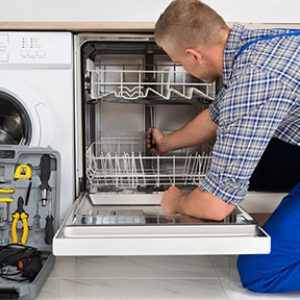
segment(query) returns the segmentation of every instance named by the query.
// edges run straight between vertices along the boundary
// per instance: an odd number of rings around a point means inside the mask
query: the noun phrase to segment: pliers
[[[28,234],[28,214],[23,210],[24,201],[22,197],[19,197],[18,200],[17,206],[17,210],[12,214],[12,218],[13,218],[11,234],[12,236],[12,242],[14,243],[18,243],[17,226],[19,220],[23,221],[22,222],[23,227],[23,231],[21,239],[21,244],[25,245],[27,240]]]

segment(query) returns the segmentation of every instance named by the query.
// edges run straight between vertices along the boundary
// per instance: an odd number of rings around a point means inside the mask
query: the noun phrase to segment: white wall
[[[0,0],[0,22],[3,21],[156,21],[159,15],[171,0],[47,0]],[[229,22],[241,22],[245,23],[252,22],[275,23],[300,23],[300,0],[206,0],[205,2],[213,7]]]

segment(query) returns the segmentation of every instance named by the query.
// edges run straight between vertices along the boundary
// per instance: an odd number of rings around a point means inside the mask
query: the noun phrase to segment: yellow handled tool
[[[8,189],[0,188],[0,194],[12,194],[16,191],[13,189]]]
[[[28,214],[23,210],[24,201],[22,197],[19,197],[18,200],[18,207],[16,211],[12,215],[13,220],[12,225],[11,233],[12,237],[12,242],[14,243],[18,243],[17,226],[18,223],[21,219],[23,227],[23,231],[21,239],[21,244],[25,245],[28,237]]]
[[[21,164],[17,166],[14,174],[14,178],[17,179],[31,179],[32,173],[31,167],[29,165],[25,164]]]
[[[14,201],[13,198],[0,198],[0,203],[12,203]]]

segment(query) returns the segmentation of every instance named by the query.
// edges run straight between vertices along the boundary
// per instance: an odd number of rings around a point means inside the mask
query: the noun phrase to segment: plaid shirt
[[[216,142],[213,151],[212,167],[201,184],[201,189],[218,197],[227,203],[238,204],[245,199],[248,188],[250,178],[271,138],[275,137],[291,144],[300,145],[300,36],[284,37],[261,41],[253,44],[248,48],[234,61],[234,57],[241,47],[250,41],[264,36],[290,32],[286,29],[258,30],[250,30],[240,25],[234,25],[230,33],[224,53],[223,74],[223,80],[224,86],[209,109],[211,118],[218,126]]]

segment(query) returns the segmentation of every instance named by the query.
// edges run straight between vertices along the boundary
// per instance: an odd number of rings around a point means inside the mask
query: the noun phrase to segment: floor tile
[[[165,300],[169,299],[176,300],[228,300],[228,299],[218,279],[214,278],[184,279],[97,279],[78,279],[48,279],[40,294],[37,299],[39,300],[54,299],[62,299],[87,300],[91,299],[104,300]]]
[[[50,278],[88,278],[92,277],[101,278],[163,278],[208,277],[219,277],[208,256],[169,256],[133,257],[126,256],[128,257],[56,257],[56,261],[54,269],[50,275]]]
[[[227,278],[228,277],[233,276],[233,274],[236,274],[236,268],[237,256],[235,255],[230,256],[228,255],[215,255],[209,257],[210,261],[216,272],[218,277],[223,278],[223,277]]]

